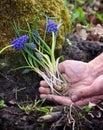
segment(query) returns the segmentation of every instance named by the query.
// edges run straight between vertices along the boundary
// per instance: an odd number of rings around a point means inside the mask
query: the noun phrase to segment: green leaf
[[[71,22],[75,22],[75,21],[79,16],[79,12],[77,11],[72,13],[71,14]]]
[[[68,39],[66,39],[66,42],[69,43],[67,44],[71,46],[72,44],[70,40]]]
[[[4,101],[5,100],[0,100],[0,107],[5,107],[6,105]]]
[[[91,106],[87,105],[82,108],[87,112],[91,110],[93,108]]]
[[[97,12],[97,17],[102,23],[103,21],[103,14],[98,14]]]
[[[20,37],[21,36],[20,25],[19,21],[18,20],[18,24],[14,21],[16,20],[13,20],[13,24],[12,25],[15,31],[16,37]]]

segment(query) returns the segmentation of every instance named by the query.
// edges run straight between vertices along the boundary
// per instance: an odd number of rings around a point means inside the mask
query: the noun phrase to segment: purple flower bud
[[[36,52],[35,53],[36,55],[39,60],[42,60],[43,57],[40,53]]]
[[[31,50],[35,50],[36,48],[36,43],[35,45],[32,41],[32,43],[28,43],[25,45],[31,49]]]
[[[36,41],[38,42],[39,41],[38,34],[38,33],[35,29],[34,31],[34,36]]]
[[[27,35],[24,35],[20,37],[13,40],[11,43],[13,45],[12,48],[16,49],[14,50],[19,50],[23,48],[27,42],[29,38]]]
[[[54,32],[55,34],[57,31],[57,26],[55,22],[53,20],[49,19],[47,25],[47,31],[50,33]]]

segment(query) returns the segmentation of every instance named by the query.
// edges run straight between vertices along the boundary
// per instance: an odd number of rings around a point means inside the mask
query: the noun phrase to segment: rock
[[[27,29],[26,21],[28,21],[32,26],[33,22],[33,21],[36,17],[39,10],[40,12],[40,14],[38,19],[38,23],[39,29],[41,36],[43,36],[44,30],[45,20],[44,14],[45,14],[49,17],[55,17],[56,19],[56,23],[58,23],[60,19],[61,18],[63,25],[60,29],[58,33],[57,42],[57,49],[61,50],[64,43],[65,34],[68,33],[69,29],[69,27],[70,19],[68,10],[63,3],[63,1],[61,0],[2,0],[4,1],[0,1],[0,50],[5,46],[7,46],[15,37],[15,33],[12,25],[14,20],[17,22],[19,21],[21,29]],[[15,52],[15,55],[13,49],[7,49],[10,51],[5,51],[3,57],[1,54],[0,57],[0,69],[4,68],[5,67],[12,67],[11,64],[12,62],[12,65],[17,64],[17,59],[15,62],[15,57],[17,58],[18,56],[18,63],[20,64],[22,61],[19,60],[18,53]],[[50,43],[51,39],[51,37],[47,37],[46,40],[47,43]],[[6,64],[6,66],[2,66],[1,64],[3,63],[3,65]],[[13,56],[11,57],[10,57],[9,56]],[[8,53],[9,55],[8,57]]]
[[[11,40],[13,40],[15,35],[12,24],[13,24],[13,20],[18,21],[20,22],[21,28],[27,28],[27,26],[25,21],[27,20],[28,22],[32,24],[34,19],[39,11],[40,11],[40,14],[38,22],[39,22],[39,29],[42,34],[44,31],[45,20],[44,15],[45,14],[49,17],[58,17],[60,21],[60,17],[62,19],[63,25],[62,27],[59,32],[58,39],[58,45],[56,46],[61,46],[61,44],[65,43],[63,42],[65,35],[65,33],[67,33],[69,29],[69,13],[63,3],[62,0],[50,0],[46,1],[38,0],[2,0],[4,1],[0,1],[0,48],[10,43]],[[63,26],[65,26],[65,30],[64,32],[64,28]]]

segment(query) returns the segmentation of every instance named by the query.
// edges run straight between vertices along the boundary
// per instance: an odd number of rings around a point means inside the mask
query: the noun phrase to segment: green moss
[[[33,22],[34,18],[39,10],[40,10],[39,25],[39,26],[41,33],[43,33],[45,21],[44,14],[48,15],[50,17],[61,17],[63,23],[65,27],[65,31],[63,26],[61,29],[60,29],[57,41],[58,41],[58,45],[56,46],[60,47],[63,43],[63,40],[65,36],[64,33],[68,32],[69,28],[69,13],[66,9],[62,2],[62,0],[46,0],[48,1],[40,0],[2,0],[4,1],[0,1],[0,10],[1,8],[0,15],[1,20],[0,23],[0,48],[6,44],[7,45],[14,37],[14,32],[12,26],[13,19],[15,20],[19,20],[22,27],[25,27],[25,20],[27,20],[31,23]],[[49,40],[51,40],[50,38]]]
[[[44,30],[45,21],[44,14],[45,14],[49,17],[56,17],[61,18],[63,25],[60,29],[58,34],[57,41],[57,49],[60,50],[61,50],[62,46],[64,42],[65,34],[68,33],[69,29],[69,23],[70,18],[69,17],[69,13],[65,6],[64,5],[62,1],[63,0],[1,0],[0,3],[0,49],[9,44],[14,39],[15,35],[14,31],[12,26],[13,20],[17,21],[19,20],[21,27],[22,28],[26,28],[25,20],[32,24],[34,19],[39,11],[40,11],[39,20],[38,19],[39,25],[39,30],[41,34],[41,36],[43,36]],[[46,39],[47,43],[50,43],[51,39],[51,36],[48,36]],[[59,21],[59,20],[56,19],[57,25]],[[11,49],[10,50],[11,52]]]

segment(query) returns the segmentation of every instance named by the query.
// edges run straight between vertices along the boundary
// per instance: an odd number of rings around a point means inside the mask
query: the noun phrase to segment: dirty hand
[[[89,102],[96,103],[103,99],[103,87],[102,85],[103,81],[103,77],[102,73],[101,68],[103,68],[103,65],[100,64],[101,61],[99,62],[100,59],[98,57],[92,61],[88,63],[80,62],[82,61],[67,60],[59,64],[59,70],[65,78],[70,85],[67,92],[68,94],[68,96],[60,96],[52,94],[51,93],[49,87],[46,83],[45,81],[41,81],[39,90],[41,99],[42,98],[47,97],[48,100],[59,103],[60,104],[69,105],[74,104],[72,105],[82,106],[87,105]]]
[[[79,61],[69,60],[67,60],[59,64],[59,70],[65,78],[70,85],[70,90],[68,87],[69,92],[68,90],[68,95],[73,94],[73,90],[75,93],[75,90],[79,90],[80,87],[85,88],[88,86],[89,86],[93,83],[94,79],[93,78],[90,74],[91,68],[90,68],[88,63],[86,63]],[[65,96],[59,96],[51,94],[50,91],[49,87],[46,83],[45,81],[41,81],[40,84],[39,93],[40,91],[40,97],[43,98],[47,96],[47,99],[53,101],[54,101],[61,104],[68,105],[72,104],[73,103],[70,97],[68,96],[67,97]],[[83,104],[82,102],[79,104],[77,105],[81,105]],[[74,96],[71,97],[74,97],[75,99],[75,94]]]

